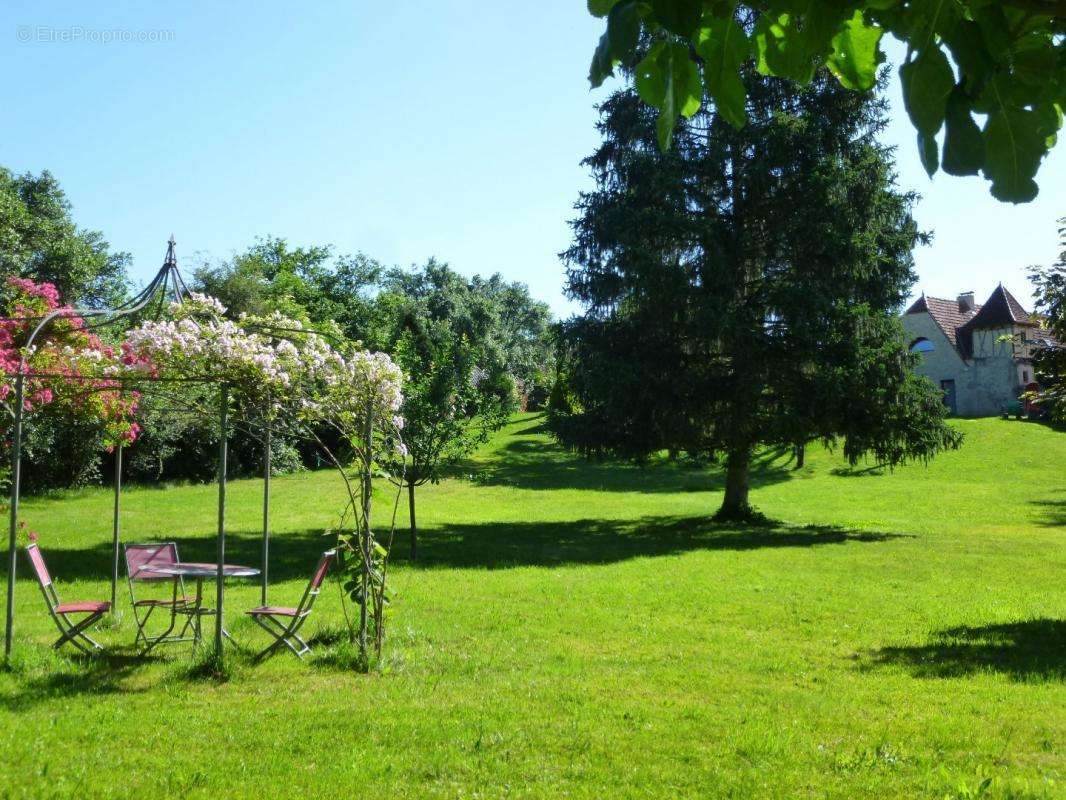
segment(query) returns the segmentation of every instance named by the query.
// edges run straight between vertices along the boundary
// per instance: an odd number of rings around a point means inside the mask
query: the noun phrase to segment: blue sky
[[[561,293],[562,269],[556,254],[567,246],[573,201],[590,182],[579,161],[596,146],[594,103],[606,96],[609,87],[590,93],[584,76],[601,24],[587,15],[584,0],[542,0],[534,5],[480,0],[396,0],[390,3],[336,2],[31,3],[7,1],[0,10],[0,68],[8,77],[1,91],[0,163],[16,171],[51,169],[68,192],[79,224],[104,231],[114,247],[134,254],[134,277],[144,280],[160,265],[168,235],[176,234],[180,255],[223,258],[267,234],[282,236],[297,244],[333,243],[338,252],[363,251],[389,264],[409,265],[435,255],[466,274],[496,272],[526,283],[560,315],[572,310]],[[891,96],[897,112],[887,140],[899,145],[900,184],[925,195],[915,214],[922,226],[936,233],[935,244],[918,252],[919,290],[944,297],[971,288],[982,298],[1001,280],[1028,305],[1027,264],[1052,262],[1058,251],[1055,219],[1066,213],[1066,146],[1044,162],[1039,200],[1017,208],[995,202],[981,179],[926,178],[894,85]]]

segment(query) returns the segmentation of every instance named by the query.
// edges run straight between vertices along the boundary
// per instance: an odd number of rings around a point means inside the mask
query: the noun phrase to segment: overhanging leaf
[[[976,23],[970,20],[963,20],[956,26],[951,35],[944,38],[954,60],[958,64],[967,88],[972,90],[981,85],[993,69],[993,61],[979,27]]]
[[[904,102],[907,112],[918,131],[929,136],[935,136],[943,123],[947,99],[955,85],[954,74],[946,57],[937,45],[928,46],[915,60],[903,64],[900,68],[900,73]]]
[[[935,136],[923,134],[920,131],[917,135],[919,152],[920,158],[927,174],[931,177],[935,174],[938,168],[938,148]]]
[[[703,12],[703,0],[652,0],[651,4],[653,13],[656,19],[668,30],[683,37],[688,38],[694,34],[699,23]]]
[[[1040,117],[1042,133],[1045,135],[1046,149],[1050,150],[1055,144],[1057,140],[1057,134],[1063,125],[1064,117],[1062,108],[1056,103],[1048,103],[1034,107],[1034,111]]]
[[[592,57],[589,73],[589,82],[593,88],[598,88],[613,72],[613,63],[611,57],[611,49],[609,33],[605,31],[602,35]]]
[[[950,95],[946,106],[945,131],[942,165],[946,173],[957,176],[976,175],[984,164],[985,156],[985,142],[980,129],[971,116],[971,102],[958,86]]]
[[[616,4],[609,14],[607,33],[610,45],[610,51],[612,59],[619,61],[626,57],[636,47],[640,29],[640,18],[637,8],[637,0],[625,0]]]
[[[610,12],[618,0],[587,0],[587,6],[590,14],[595,17],[606,17]]]
[[[1046,133],[1040,116],[1035,112],[1019,108],[1003,107],[990,115],[984,130],[986,152],[984,174],[992,182],[991,193],[998,199],[1014,203],[1031,201],[1038,194],[1038,187],[1034,180],[1041,160],[1046,151]]]
[[[635,86],[639,96],[647,103],[658,108],[660,112],[657,127],[659,145],[663,151],[669,150],[677,115],[689,117],[699,109],[702,91],[698,66],[690,59],[687,47],[675,42],[658,42],[649,50],[648,54],[637,66],[635,72]]]
[[[739,73],[743,63],[751,54],[751,44],[743,30],[735,20],[731,18],[705,18],[705,25],[698,31],[696,47],[697,51],[704,60],[703,72],[708,94],[713,98],[720,114],[735,128],[743,127],[747,123],[746,92]]]
[[[805,48],[809,56],[823,58],[832,54],[834,37],[840,33],[850,16],[847,2],[826,2],[822,0],[807,0],[801,9],[801,34]]]
[[[773,15],[768,13],[760,16],[755,26],[754,37],[757,53],[757,69],[763,74],[790,78],[804,85],[810,82],[814,71],[812,62],[803,37],[788,14]]]
[[[960,3],[956,0],[910,0],[903,14],[903,25],[912,49],[920,51],[934,43],[936,36],[950,36],[961,18]]]
[[[635,70],[634,83],[636,91],[643,101],[657,108],[661,108],[663,103],[666,90],[666,75],[659,62],[659,56],[666,47],[664,42],[656,42],[649,50],[646,56],[638,64]]]
[[[879,48],[879,43],[884,31],[878,26],[867,25],[861,11],[856,11],[832,40],[832,52],[826,64],[844,87],[865,91],[872,89],[876,82],[877,66],[884,59]]]

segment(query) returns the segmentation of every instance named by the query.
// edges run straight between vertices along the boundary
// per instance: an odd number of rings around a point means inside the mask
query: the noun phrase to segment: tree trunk
[[[415,484],[408,481],[409,510],[410,530],[410,557],[413,562],[417,559],[417,532],[415,502]]]
[[[716,515],[717,519],[725,520],[742,519],[751,516],[751,508],[748,501],[749,497],[749,483],[750,449],[738,449],[729,452],[727,458],[725,491],[722,505]]]
[[[796,445],[795,450],[795,458],[796,460],[795,469],[801,469],[804,467],[805,459],[805,444],[801,443]]]

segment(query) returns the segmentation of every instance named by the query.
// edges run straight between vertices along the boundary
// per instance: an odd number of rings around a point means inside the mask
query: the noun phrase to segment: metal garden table
[[[141,572],[149,572],[159,575],[195,579],[196,589],[194,602],[195,616],[194,640],[198,644],[201,640],[201,617],[219,613],[219,609],[203,609],[202,604],[202,592],[204,579],[217,579],[219,565],[212,563],[179,562],[177,563],[142,568]],[[260,575],[260,569],[245,566],[223,564],[222,569],[223,578],[248,578]],[[222,634],[233,643],[233,638],[223,625]]]

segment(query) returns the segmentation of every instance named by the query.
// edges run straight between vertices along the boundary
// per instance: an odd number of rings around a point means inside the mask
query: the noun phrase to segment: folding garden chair
[[[199,616],[207,611],[201,608],[197,599],[188,597],[183,580],[180,576],[162,575],[151,571],[151,567],[168,566],[179,562],[177,546],[175,542],[124,544],[124,550],[131,601],[138,630],[135,639],[135,645],[142,644],[146,652],[158,644],[193,641],[198,638],[198,629],[192,637],[185,637],[190,627],[199,625]],[[170,597],[137,598],[135,590],[135,583],[169,582],[173,583]],[[169,613],[169,625],[163,633],[152,637],[147,636],[146,627],[153,613],[158,608],[168,609]],[[187,619],[176,637],[170,635],[176,626],[179,615]]]
[[[301,659],[311,649],[306,641],[299,636],[299,631],[309,616],[323,581],[336,556],[336,550],[331,550],[324,553],[319,560],[309,583],[297,607],[261,606],[252,609],[246,613],[275,639],[273,643],[256,656],[256,660],[261,660],[273,654],[282,647],[286,647]]]
[[[90,601],[61,603],[58,597],[51,577],[37,543],[31,543],[26,547],[26,551],[52,617],[61,633],[60,637],[52,646],[57,649],[68,642],[84,653],[92,655],[103,651],[103,647],[84,632],[96,622],[112,607],[109,601]],[[69,615],[87,614],[78,622],[73,621]]]

